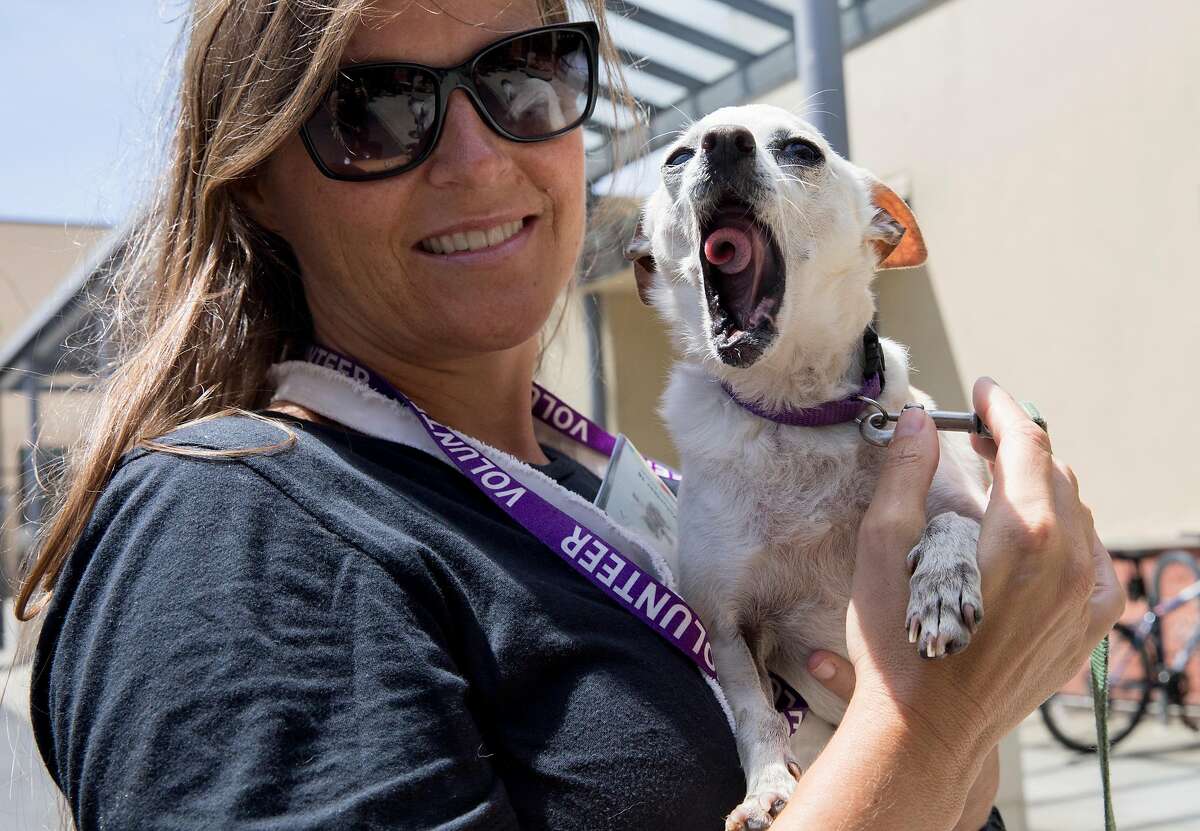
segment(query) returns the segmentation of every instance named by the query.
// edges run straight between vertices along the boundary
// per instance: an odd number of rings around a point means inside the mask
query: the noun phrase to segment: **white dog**
[[[767,828],[796,783],[788,767],[805,768],[843,715],[844,705],[806,672],[806,659],[817,647],[846,655],[845,631],[858,527],[874,490],[884,451],[865,443],[853,418],[865,407],[852,396],[864,393],[894,412],[910,401],[930,401],[909,386],[906,352],[898,343],[874,338],[872,279],[877,269],[921,265],[925,243],[905,202],[866,172],[838,156],[812,126],[778,107],[746,106],[719,110],[691,126],[675,143],[662,169],[662,184],[645,206],[638,237],[630,247],[641,294],[671,323],[684,358],[674,369],[661,409],[682,459],[679,542],[681,588],[708,626],[716,668],[735,716],[739,753],[748,783],[747,799],[730,814],[727,829]],[[943,436],[941,461],[928,502],[926,534],[908,556],[912,572],[906,628],[922,655],[936,658],[964,649],[983,615],[976,550],[987,473],[962,436]],[[813,709],[790,742],[786,724],[772,705],[767,669],[795,685]]]

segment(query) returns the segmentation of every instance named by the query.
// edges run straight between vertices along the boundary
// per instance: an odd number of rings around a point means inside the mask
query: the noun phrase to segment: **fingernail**
[[[920,432],[925,414],[924,408],[906,408],[902,412],[898,420],[894,435],[897,437],[905,437],[915,435]]]
[[[833,678],[835,674],[835,668],[832,662],[826,659],[822,659],[814,665],[810,667],[810,673],[819,680],[827,681]]]

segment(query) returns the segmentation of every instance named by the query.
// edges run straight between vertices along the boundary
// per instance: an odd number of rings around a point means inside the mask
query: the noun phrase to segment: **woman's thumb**
[[[921,407],[909,407],[902,412],[893,435],[872,501],[864,519],[864,528],[886,540],[907,541],[910,547],[926,526],[926,500],[939,459],[939,448],[937,434],[932,421]]]

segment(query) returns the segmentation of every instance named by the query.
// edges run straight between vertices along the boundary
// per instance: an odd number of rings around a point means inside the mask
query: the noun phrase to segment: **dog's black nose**
[[[745,128],[737,125],[726,125],[713,128],[703,136],[701,146],[712,166],[733,166],[753,158],[756,150],[756,143],[753,134]]]

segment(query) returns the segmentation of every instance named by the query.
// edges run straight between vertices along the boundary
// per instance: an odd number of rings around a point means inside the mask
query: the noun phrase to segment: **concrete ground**
[[[1200,736],[1176,722],[1160,725],[1157,714],[1150,713],[1112,753],[1112,772],[1114,811],[1119,831],[1200,831]],[[1023,724],[1020,731],[1021,757],[1028,831],[1103,831],[1103,816],[1098,765],[1095,756],[1079,754],[1065,749],[1051,737],[1036,714]]]
[[[11,611],[11,600],[6,600],[0,610],[3,620],[3,647],[0,651],[0,829],[7,831],[58,831],[69,827],[62,818],[57,788],[50,779],[38,753],[29,721],[29,696],[30,664],[24,661],[14,661],[16,650],[15,623]]]

